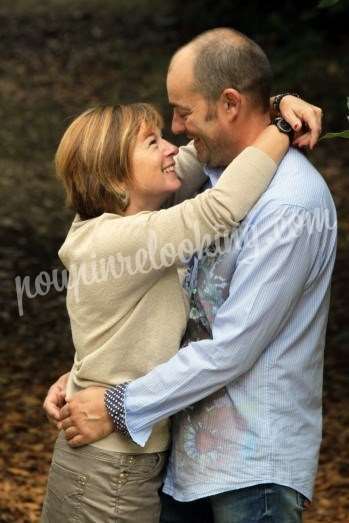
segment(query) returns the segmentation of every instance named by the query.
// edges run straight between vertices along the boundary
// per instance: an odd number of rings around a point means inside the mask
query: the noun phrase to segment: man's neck
[[[247,114],[246,113],[240,116],[238,122],[235,122],[234,128],[231,132],[231,136],[229,129],[227,132],[224,149],[225,157],[220,159],[222,160],[220,165],[207,164],[208,168],[224,168],[247,147],[252,145],[259,135],[270,123],[270,117],[269,113],[257,113],[256,111],[252,111]]]
[[[244,119],[239,127],[238,138],[236,142],[235,156],[234,157],[241,153],[246,147],[251,146],[260,134],[271,122],[269,113],[262,114],[258,114],[252,113],[249,117]]]

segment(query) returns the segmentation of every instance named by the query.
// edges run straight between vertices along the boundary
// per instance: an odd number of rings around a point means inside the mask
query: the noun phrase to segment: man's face
[[[231,160],[231,154],[229,154],[229,141],[225,124],[220,114],[218,103],[210,103],[199,93],[192,88],[193,83],[190,65],[175,63],[171,68],[167,77],[167,87],[169,102],[173,109],[172,128],[173,134],[186,134],[189,139],[193,139],[199,160],[213,167],[226,166]]]

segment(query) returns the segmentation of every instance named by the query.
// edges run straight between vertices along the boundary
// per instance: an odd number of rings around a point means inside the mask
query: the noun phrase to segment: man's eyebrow
[[[169,104],[173,109],[177,109],[185,111],[190,111],[190,108],[176,103],[170,102]]]

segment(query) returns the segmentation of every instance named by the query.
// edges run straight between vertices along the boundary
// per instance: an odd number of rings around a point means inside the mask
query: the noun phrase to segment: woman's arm
[[[300,147],[308,147],[312,149],[318,141],[321,131],[323,112],[320,108],[290,94],[283,95],[279,104],[279,113],[276,113],[274,109],[274,96],[270,100],[270,110],[272,119],[280,114],[291,126],[297,133],[294,140],[293,145]],[[302,125],[305,124],[305,130],[302,130]]]
[[[274,109],[274,103],[275,96],[270,98],[270,110],[272,119],[280,114],[292,127],[297,133],[294,143],[300,146],[308,146],[312,148],[318,140],[321,132],[322,110],[318,107],[307,102],[291,94],[285,94],[282,98],[279,105],[280,112],[276,113]],[[179,148],[179,152],[176,158],[176,170],[179,177],[182,181],[182,185],[180,189],[166,201],[163,207],[166,208],[184,201],[185,199],[194,197],[197,193],[208,180],[203,171],[203,165],[198,161],[196,151],[192,141],[187,144]],[[302,132],[301,129],[304,122],[306,125],[306,131]]]
[[[258,149],[267,155],[278,165],[287,151],[289,146],[289,139],[287,135],[283,134],[277,129],[275,125],[270,125],[263,130],[263,131],[257,138],[252,145],[254,147]]]
[[[313,147],[318,140],[321,132],[322,110],[318,107],[307,102],[291,94],[285,94],[280,101],[280,112],[276,113],[273,104],[275,97],[270,98],[270,109],[272,118],[281,115],[292,127],[297,133],[295,140],[296,145]],[[164,208],[170,207],[196,195],[197,193],[207,181],[207,178],[203,171],[203,164],[198,161],[196,151],[192,141],[187,144],[179,148],[179,152],[176,158],[176,170],[179,177],[182,181],[182,185],[180,189],[165,202]],[[306,131],[301,132],[302,123],[306,123]]]
[[[231,233],[250,210],[268,186],[277,168],[277,164],[288,149],[289,138],[279,132],[275,126],[269,126],[261,134],[252,146],[248,147],[234,159],[224,171],[215,187],[203,192],[194,198],[168,209],[151,212],[144,212],[118,220],[119,226],[116,235],[115,230],[115,218],[109,214],[96,230],[96,241],[100,244],[101,253],[111,249],[111,239],[115,238],[115,249],[124,257],[128,257],[132,266],[141,269],[135,271],[134,284],[138,286],[139,278],[145,279],[154,270],[184,263],[196,252],[200,251],[219,237]]]

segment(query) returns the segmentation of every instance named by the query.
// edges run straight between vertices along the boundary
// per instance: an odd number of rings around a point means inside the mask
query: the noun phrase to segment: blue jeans
[[[179,502],[163,493],[161,501],[162,505],[160,523],[301,523],[306,498],[296,491],[288,487],[275,484],[262,484],[254,486],[227,492],[187,503]]]

